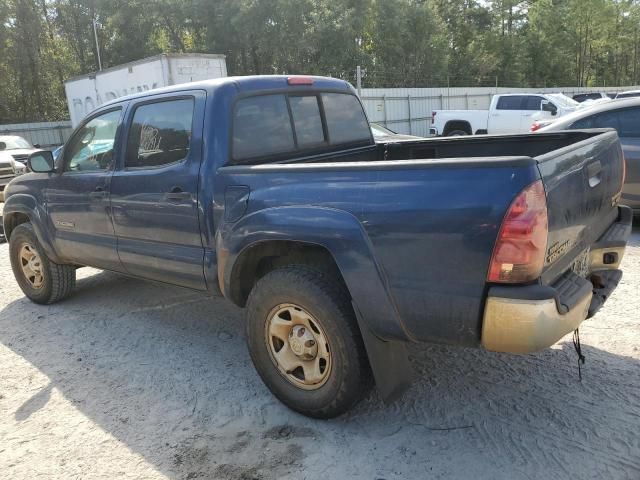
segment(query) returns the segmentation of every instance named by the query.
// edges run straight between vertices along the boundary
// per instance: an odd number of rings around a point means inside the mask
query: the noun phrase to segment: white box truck
[[[220,54],[162,54],[109,68],[98,72],[69,79],[65,83],[65,90],[72,126],[75,127],[85,115],[103,103],[122,96],[162,87],[195,81],[218,78],[227,76],[225,56]]]

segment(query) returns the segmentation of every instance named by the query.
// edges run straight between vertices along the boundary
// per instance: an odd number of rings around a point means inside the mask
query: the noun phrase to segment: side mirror
[[[28,165],[29,169],[33,172],[40,173],[49,173],[54,171],[55,169],[53,156],[51,152],[47,150],[41,150],[33,153],[29,156],[28,161]]]
[[[0,151],[4,151],[6,148],[6,143],[4,142],[0,142]]]
[[[33,147],[37,149],[40,149],[41,147],[41,145],[39,144],[34,144]]]
[[[542,110],[545,111],[550,112],[553,117],[557,114],[558,108],[552,103],[548,101],[543,101],[542,104]]]

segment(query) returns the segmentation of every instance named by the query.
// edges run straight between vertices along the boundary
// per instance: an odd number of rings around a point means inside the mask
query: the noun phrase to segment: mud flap
[[[362,318],[358,309],[355,304],[353,306],[364,343],[370,365],[372,369],[377,388],[385,403],[391,403],[400,398],[412,383],[412,369],[408,357],[408,353],[404,342],[392,341],[383,341],[372,333]]]

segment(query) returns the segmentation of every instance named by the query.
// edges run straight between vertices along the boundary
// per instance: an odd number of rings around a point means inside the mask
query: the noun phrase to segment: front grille
[[[10,166],[8,167],[0,167],[0,176],[14,175],[14,172],[12,167]]]
[[[28,160],[29,155],[27,154],[15,154],[17,155],[12,155],[15,160],[24,163]]]

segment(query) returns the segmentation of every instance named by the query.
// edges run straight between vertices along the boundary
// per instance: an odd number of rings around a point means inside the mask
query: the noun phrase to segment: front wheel
[[[14,275],[18,284],[25,295],[35,303],[44,304],[54,303],[68,296],[75,286],[76,274],[75,267],[71,265],[56,264],[48,258],[33,230],[32,224],[26,223],[16,227],[11,234],[10,241],[10,259]]]
[[[259,280],[250,295],[247,306],[247,338],[249,350],[254,364],[263,381],[276,397],[289,407],[305,415],[317,418],[330,418],[340,415],[349,409],[368,392],[372,384],[372,378],[363,343],[348,296],[340,283],[304,266],[290,266],[272,271]]]

